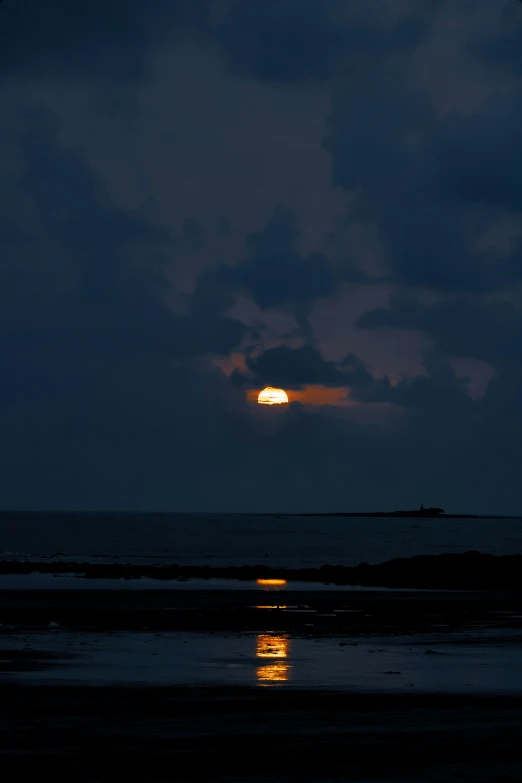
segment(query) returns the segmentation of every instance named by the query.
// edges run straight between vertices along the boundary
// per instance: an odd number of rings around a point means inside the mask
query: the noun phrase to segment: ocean
[[[474,550],[494,554],[522,553],[522,519],[438,519],[296,516],[264,516],[233,514],[46,513],[4,513],[0,514],[0,559],[45,559],[58,556],[62,560],[105,562],[223,566],[258,565],[292,568],[318,567],[324,564],[356,565],[362,562],[379,563],[393,558]]]

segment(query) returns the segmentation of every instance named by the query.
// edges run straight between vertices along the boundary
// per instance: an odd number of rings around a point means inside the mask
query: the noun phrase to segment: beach
[[[10,775],[52,775],[54,779],[87,781],[144,780],[360,781],[514,780],[522,773],[518,749],[522,735],[522,676],[518,674],[522,637],[522,597],[515,593],[430,591],[337,591],[291,590],[283,590],[9,590],[0,592],[0,721],[3,770]]]
[[[2,768],[5,775],[20,777],[44,776],[54,780],[103,781],[125,780],[140,781],[299,781],[499,781],[518,780],[521,774],[522,702],[519,698],[443,696],[354,696],[345,694],[233,688],[39,688],[3,686],[0,708],[3,741]]]
[[[270,518],[263,528],[257,519],[192,518],[154,518],[148,549],[140,538],[143,519],[130,520],[130,537],[126,539],[126,518],[94,518],[95,547],[61,519],[49,520],[45,531],[29,516],[17,531],[5,524],[6,540],[12,548],[0,560],[0,721],[2,764],[6,775],[48,775],[68,781],[229,781],[392,781],[513,780],[522,777],[519,749],[522,736],[522,603],[519,528],[512,522],[482,520],[475,531],[467,520],[450,522],[387,520],[396,539],[373,519],[374,538],[363,519],[345,522]],[[194,554],[222,536],[235,544],[198,560]],[[500,546],[493,532],[504,523],[511,532],[511,544]],[[422,555],[379,560],[379,552],[395,555],[404,550]],[[209,534],[199,545],[194,544],[201,533]]]

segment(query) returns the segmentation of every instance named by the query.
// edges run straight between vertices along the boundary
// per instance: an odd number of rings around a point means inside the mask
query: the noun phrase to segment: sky
[[[435,505],[456,512],[521,514],[522,417],[522,4],[515,0],[93,0],[5,0],[0,5],[0,501],[2,508],[278,512],[362,511]],[[257,392],[268,384],[286,389],[291,403],[273,407],[256,405]]]

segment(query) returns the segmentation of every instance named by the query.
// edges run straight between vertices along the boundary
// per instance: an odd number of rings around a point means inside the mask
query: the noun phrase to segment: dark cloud
[[[46,114],[24,112],[22,116],[18,144],[24,167],[24,173],[5,184],[24,206],[16,215],[16,229],[3,234],[0,241],[4,263],[1,268],[1,288],[0,339],[4,346],[4,360],[10,355],[14,363],[24,356],[31,366],[43,366],[47,363],[67,371],[84,363],[99,363],[158,357],[169,359],[208,353],[226,354],[239,343],[245,331],[243,324],[225,316],[220,308],[201,314],[190,301],[187,315],[176,316],[167,303],[169,287],[164,271],[171,258],[170,234],[159,224],[142,213],[124,210],[113,204],[79,151],[61,149],[58,144],[58,130]]]
[[[446,417],[460,416],[469,419],[473,405],[467,389],[467,379],[457,377],[453,368],[444,361],[434,358],[426,359],[426,373],[402,379],[393,386],[387,377],[375,378],[361,358],[349,353],[341,362],[330,362],[325,360],[317,349],[309,345],[294,349],[286,346],[279,346],[247,358],[246,363],[251,376],[236,372],[234,378],[236,385],[247,385],[254,389],[266,385],[280,386],[286,389],[299,389],[309,385],[346,388],[348,398],[359,403],[387,403],[402,408],[406,414],[402,421],[404,428],[414,427],[419,418],[425,420],[423,424],[424,429],[441,426],[442,420]]]
[[[150,48],[165,40],[182,39],[203,29],[209,3],[205,0],[148,0],[147,4],[139,0],[89,0],[85,2],[70,2],[66,0],[27,0],[23,3],[16,0],[7,0],[0,11],[0,69],[4,76],[11,74],[23,74],[35,78],[50,76],[61,81],[70,80],[90,81],[96,78],[125,81],[142,76],[146,68],[146,56]]]
[[[522,165],[519,154],[520,140],[519,132],[522,121],[522,91],[496,94],[472,114],[452,114],[440,123],[434,135],[433,148],[437,170],[440,174],[445,193],[451,193],[466,204],[483,204],[517,211],[522,209]]]
[[[511,363],[495,374],[488,386],[487,394],[478,406],[482,417],[488,437],[495,438],[501,449],[507,467],[514,472],[519,465],[522,452],[522,442],[520,436],[522,429],[522,367],[520,363],[516,364]],[[511,448],[512,454],[508,454]]]
[[[88,81],[98,78],[117,80],[121,83],[141,77],[147,72],[148,55],[158,45],[190,40],[204,42],[220,49],[227,63],[236,71],[250,78],[281,84],[328,79],[342,62],[357,66],[362,62],[370,63],[384,52],[407,51],[416,47],[425,34],[428,16],[397,15],[390,12],[388,3],[376,0],[371,10],[363,0],[347,4],[339,0],[266,0],[262,3],[246,3],[241,0],[148,0],[113,0],[109,5],[103,0],[91,0],[86,3],[71,3],[66,0],[49,0],[44,4],[34,0],[28,0],[24,3],[8,0],[2,8],[0,16],[0,65],[4,75],[9,73]]]
[[[305,256],[299,253],[295,246],[298,235],[294,222],[296,218],[290,210],[278,208],[262,231],[249,236],[247,240],[247,258],[236,268],[240,283],[248,290],[255,302],[263,309],[285,305],[310,305],[318,298],[332,295],[335,289],[336,269],[326,256],[315,254]]]
[[[412,51],[426,34],[427,19],[410,15],[398,16],[390,13],[390,6],[385,2],[374,1],[371,8],[362,0],[346,3],[339,0],[266,0],[262,3],[253,3],[231,0],[228,11],[218,31],[218,39],[223,47],[226,59],[234,70],[250,78],[280,84],[321,80],[331,77],[339,67],[360,67],[362,63],[371,64],[385,53],[400,51]]]
[[[501,209],[519,210],[521,205],[518,137],[522,106],[519,89],[504,90],[474,111],[441,115],[420,82],[410,58],[388,57],[384,55],[374,69],[363,70],[356,81],[347,76],[338,81],[329,119],[329,130],[324,143],[332,158],[333,182],[350,192],[354,199],[352,223],[362,218],[374,222],[383,253],[383,258],[393,280],[400,285],[431,288],[446,291],[484,291],[509,287],[514,276],[519,277],[519,256],[502,259],[499,251],[481,246],[480,242],[499,219]]]
[[[353,418],[340,417],[333,409],[310,413],[297,403],[282,411],[247,407],[242,392],[235,391],[218,371],[199,365],[175,366],[148,362],[139,374],[134,367],[110,368],[102,375],[55,387],[53,395],[41,393],[17,401],[7,414],[3,407],[0,464],[4,478],[3,501],[10,506],[208,510],[315,511],[373,507],[377,492],[380,506],[399,507],[431,498],[457,510],[517,511],[519,502],[517,476],[522,451],[515,424],[520,421],[521,378],[498,377],[482,403],[473,402],[463,394],[460,383],[445,369],[431,368],[425,380],[418,379],[403,393],[408,399],[403,415],[393,418],[386,428],[357,424]],[[499,420],[499,408],[505,406],[506,414]]]
[[[251,89],[280,98],[282,89],[316,96],[326,81],[333,94],[325,146],[331,157],[334,184],[349,193],[348,229],[375,231],[382,253],[383,275],[371,278],[360,269],[366,248],[350,245],[340,265],[325,255],[303,252],[298,231],[300,215],[280,207],[229,264],[229,249],[245,232],[243,212],[219,218],[217,232],[225,244],[208,249],[209,216],[176,214],[180,232],[168,231],[156,216],[154,192],[146,209],[129,212],[114,202],[89,164],[88,154],[64,144],[59,128],[45,115],[26,112],[4,122],[0,147],[0,352],[2,372],[0,395],[2,506],[290,511],[403,506],[425,502],[466,510],[520,512],[519,474],[522,457],[522,325],[518,294],[521,248],[515,239],[505,256],[479,242],[499,219],[521,212],[520,169],[517,143],[520,120],[518,21],[482,31],[473,43],[470,62],[490,69],[497,94],[477,108],[442,115],[420,80],[416,52],[429,36],[434,14],[450,10],[464,23],[459,4],[438,2],[398,4],[390,0],[284,0],[215,2],[202,0],[93,0],[89,3],[7,0],[0,7],[0,63],[4,86],[13,75],[45,104],[49,81],[88,92],[93,85],[121,96],[145,75],[156,54],[180,42],[197,42],[224,59],[233,75],[259,83]],[[421,373],[395,381],[374,376],[361,353],[333,363],[309,326],[317,301],[340,296],[346,282],[394,284],[390,303],[359,318],[358,328],[418,332],[430,339],[432,352]],[[313,384],[345,388],[351,405],[312,410],[295,403],[277,411],[246,403],[244,389],[236,386],[280,385],[292,390]],[[241,294],[263,309],[291,312],[306,343],[299,349],[279,344],[263,350],[263,326],[256,333],[228,314]],[[473,358],[490,363],[495,371],[482,400],[474,400],[448,359]],[[169,282],[176,265],[187,264],[186,247],[198,255],[198,280],[181,316],[169,304],[182,298]],[[210,361],[244,345],[247,373],[226,378]],[[367,408],[385,411],[372,425],[363,422]],[[192,97],[192,49],[190,67],[181,74]],[[439,292],[417,301],[416,287],[428,287]],[[335,340],[348,338],[344,324],[332,326]],[[161,134],[154,111],[143,126]],[[213,172],[197,170],[202,189]],[[195,270],[183,269],[179,277],[193,279]],[[185,157],[195,157],[188,138]]]
[[[347,396],[362,402],[393,402],[390,383],[387,377],[376,379],[361,359],[350,352],[341,362],[326,361],[317,348],[308,343],[298,348],[292,348],[284,345],[268,349],[259,353],[252,352],[246,356],[248,374],[235,370],[231,379],[235,386],[242,387],[257,388],[268,385],[292,389],[301,389],[306,386],[313,385],[346,389]]]
[[[414,86],[407,72],[397,71],[380,71],[354,84],[346,79],[334,98],[330,123],[330,133],[324,143],[332,156],[334,181],[354,194],[356,199],[353,220],[361,216],[375,221],[386,264],[396,283],[447,290],[485,289],[495,281],[495,275],[489,266],[491,259],[487,254],[478,252],[468,229],[462,206],[442,180],[431,147],[436,122],[434,111],[423,92]]]
[[[520,309],[507,302],[484,302],[468,297],[455,299],[430,306],[423,305],[411,298],[395,297],[388,307],[368,312],[359,319],[358,327],[369,329],[399,329],[416,330],[424,333],[433,341],[436,352],[440,356],[478,359],[494,366],[506,362],[521,362],[522,316]]]
[[[486,29],[480,28],[468,43],[468,52],[482,65],[489,76],[492,70],[511,76],[519,77],[522,69],[522,9],[516,0],[508,0],[503,7],[499,4],[499,12],[494,19],[494,23]]]
[[[296,246],[299,234],[295,226],[295,217],[291,210],[278,207],[261,231],[250,235],[247,239],[247,256],[236,266],[221,266],[203,273],[197,283],[193,301],[207,304],[221,296],[231,305],[233,296],[240,292],[248,294],[257,305],[265,310],[272,308],[286,308],[292,312],[303,335],[308,338],[312,335],[307,319],[313,305],[319,298],[332,296],[343,273],[328,257],[318,253],[307,255],[300,253]]]
[[[408,426],[415,425],[421,418],[424,430],[442,427],[446,431],[448,426],[453,426],[453,422],[459,417],[461,424],[470,423],[473,413],[473,404],[466,387],[467,379],[458,377],[455,371],[451,366],[444,362],[434,360],[427,362],[428,374],[416,376],[410,379],[402,380],[389,390],[388,401],[400,406],[407,412],[405,422]]]
[[[219,31],[219,38],[231,67],[251,78],[277,82],[292,82],[310,79],[325,79],[331,74],[343,42],[338,0],[268,0],[262,3],[245,3],[240,0],[233,0]]]
[[[279,386],[290,389],[297,389],[309,384],[316,384],[333,387],[346,385],[347,376],[333,363],[325,361],[317,349],[309,345],[294,349],[285,346],[279,346],[268,350],[254,357],[247,357],[246,364],[254,376],[253,381],[253,386],[266,385]]]
[[[203,241],[204,233],[204,229],[202,223],[196,219],[192,218],[185,218],[182,227],[182,239],[186,241],[195,248],[200,247]]]

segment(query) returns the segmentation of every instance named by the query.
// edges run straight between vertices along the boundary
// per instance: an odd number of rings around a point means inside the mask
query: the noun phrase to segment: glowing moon
[[[270,405],[288,403],[288,397],[286,392],[281,389],[271,387],[267,387],[259,393],[258,400],[258,404],[263,404]]]

